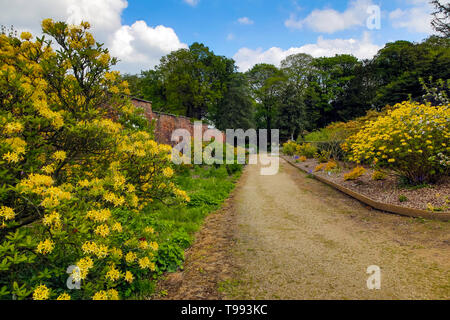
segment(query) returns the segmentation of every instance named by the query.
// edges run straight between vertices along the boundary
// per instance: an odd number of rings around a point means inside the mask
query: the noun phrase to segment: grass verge
[[[241,174],[243,167],[235,167],[231,169],[225,165],[219,166],[195,166],[190,169],[178,170],[175,180],[176,184],[183,190],[187,192],[191,200],[188,204],[172,206],[161,203],[155,203],[147,208],[141,213],[148,217],[147,223],[153,227],[157,235],[159,246],[156,265],[157,271],[152,279],[136,279],[134,284],[136,291],[128,298],[133,299],[147,299],[154,293],[157,281],[165,272],[174,272],[183,267],[184,257],[184,251],[192,245],[195,233],[200,229],[207,215],[219,209],[222,204],[229,196]]]

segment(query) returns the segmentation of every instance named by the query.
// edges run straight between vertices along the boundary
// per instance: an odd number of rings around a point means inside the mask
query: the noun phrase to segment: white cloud
[[[250,19],[247,17],[242,17],[237,20],[239,24],[246,25],[250,25],[254,24],[254,21]]]
[[[196,6],[199,2],[201,0],[183,0],[184,2],[192,6]]]
[[[409,32],[414,33],[419,33],[432,34],[433,30],[431,24],[432,17],[431,15],[432,9],[431,5],[428,1],[422,0],[410,0],[409,2],[413,4],[419,6],[410,8],[403,10],[399,8],[389,13],[389,18],[393,27],[396,28],[406,28]]]
[[[45,17],[74,24],[84,21],[89,21],[92,26],[92,31],[97,41],[105,43],[105,47],[109,48],[112,55],[117,57],[122,61],[115,67],[124,72],[134,73],[154,66],[162,56],[168,54],[173,50],[188,47],[181,42],[173,29],[163,26],[150,27],[143,21],[138,21],[131,25],[122,25],[121,20],[122,11],[129,5],[126,0],[17,0],[13,1],[5,0],[0,0],[0,21],[5,25],[13,25],[18,31],[29,30],[36,35],[40,35],[40,23]]]
[[[305,19],[297,19],[295,14],[291,14],[289,19],[285,21],[285,26],[291,29],[301,29],[305,26],[317,32],[329,33],[329,34],[348,29],[353,27],[366,25],[365,24],[368,17],[367,9],[372,5],[373,5],[372,0],[355,0],[350,2],[347,8],[344,12],[339,12],[333,9],[313,10]]]
[[[121,27],[121,14],[128,4],[126,0],[37,0],[30,1],[28,0],[18,0],[12,1],[4,0],[0,0],[0,5],[2,9],[0,12],[0,21],[7,25],[12,24],[18,29],[27,29],[36,33],[40,31],[40,22],[44,19],[49,17],[60,21],[66,21],[69,23],[78,23],[82,20],[89,21],[93,27],[97,35],[104,36],[107,32]]]
[[[329,57],[338,54],[352,54],[358,58],[363,59],[372,58],[378,51],[381,47],[371,42],[369,33],[365,32],[362,39],[325,39],[321,36],[318,38],[317,43],[304,45],[300,47],[295,47],[285,50],[277,47],[273,47],[265,51],[261,48],[254,50],[247,48],[242,48],[235,54],[233,58],[241,71],[244,72],[248,70],[256,64],[261,63],[269,63],[278,66],[283,59],[290,55],[300,53],[306,53],[311,55],[314,57],[320,57],[325,56]]]
[[[175,50],[182,48],[187,48],[186,44],[181,43],[173,29],[160,25],[153,28],[148,26],[145,21],[136,21],[132,26],[125,25],[115,32],[110,45],[111,54],[121,59],[122,67],[126,67],[128,72],[138,72],[143,68],[149,68],[157,65],[161,57]]]
[[[226,38],[228,40],[226,41],[231,41],[235,39],[235,35],[233,33],[229,33]]]

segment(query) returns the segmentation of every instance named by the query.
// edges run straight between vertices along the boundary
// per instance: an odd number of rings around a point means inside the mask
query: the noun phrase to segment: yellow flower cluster
[[[177,197],[182,199],[187,202],[190,202],[190,198],[185,191],[177,188],[174,188],[174,193]]]
[[[119,270],[116,269],[114,265],[111,265],[107,273],[106,274],[106,279],[110,280],[110,281],[114,282],[120,279],[121,275]]]
[[[37,247],[37,252],[45,255],[50,253],[53,251],[54,247],[54,243],[51,239],[47,239],[43,241],[40,241]]]
[[[165,168],[164,168],[162,172],[165,177],[170,178],[173,176],[174,172],[172,168],[168,167],[167,167]]]
[[[314,172],[318,172],[324,169],[326,165],[326,163],[323,163],[319,164],[315,167]]]
[[[87,275],[88,274],[90,269],[93,268],[94,264],[93,260],[89,257],[85,257],[81,259],[76,264],[79,269],[79,274],[77,274],[76,270],[74,274],[75,278],[80,277],[80,279],[86,279]]]
[[[15,215],[15,213],[13,209],[5,206],[1,206],[0,209],[0,218],[1,218],[5,221],[14,219]]]
[[[150,261],[151,260],[147,257],[145,257],[138,260],[138,261],[140,268],[145,269],[151,269],[149,270],[155,271],[156,269],[156,267],[154,263]]]
[[[3,133],[6,135],[16,134],[22,132],[23,130],[23,125],[19,122],[9,122],[11,123],[7,123],[4,128]]]
[[[133,274],[129,271],[126,271],[124,278],[128,283],[132,283],[134,279],[134,278]]]
[[[127,263],[132,263],[137,259],[137,255],[133,252],[132,253],[131,251],[126,254],[125,259]]]
[[[96,256],[100,259],[104,258],[108,255],[108,251],[109,251],[107,246],[100,244],[98,245],[94,242],[88,242],[90,241],[86,242],[82,245],[82,249],[85,254],[93,254]]]
[[[94,294],[93,299],[94,300],[119,300],[119,295],[116,289],[111,289],[107,291],[100,291]]]
[[[25,149],[27,145],[27,144],[23,139],[16,137],[12,138],[8,138],[1,141],[0,142],[5,144],[13,151],[9,151],[2,156],[3,159],[10,163],[12,162],[15,163],[19,162],[22,158],[22,155],[25,154]]]
[[[390,110],[371,121],[367,122],[361,130],[347,140],[341,147],[349,153],[349,160],[358,163],[367,163],[375,165],[388,167],[414,181],[431,179],[434,175],[445,174],[450,166],[450,148],[446,145],[450,139],[450,105],[435,106],[406,101],[396,105]]]
[[[111,216],[111,212],[107,207],[106,209],[96,210],[90,210],[87,214],[86,216],[87,218],[96,222],[106,222]]]
[[[108,236],[110,234],[110,230],[108,226],[109,225],[104,224],[97,226],[94,231],[95,233],[95,234],[99,235],[104,238]]]
[[[48,300],[50,295],[50,290],[44,285],[40,285],[34,290],[33,295],[33,300]]]
[[[65,293],[62,294],[57,297],[57,300],[62,301],[67,300],[71,300],[71,296],[69,294]]]
[[[44,215],[43,222],[44,225],[49,227],[54,230],[60,229],[61,227],[61,218],[59,213],[55,211],[52,212],[52,213]]]
[[[115,207],[117,207],[123,205],[125,202],[125,198],[122,196],[115,196],[117,195],[111,192],[106,192],[103,196],[104,200],[108,202],[113,203]]]
[[[366,171],[366,169],[360,166],[357,166],[351,171],[345,174],[344,175],[344,180],[355,180],[362,176]]]
[[[65,160],[67,156],[65,151],[56,151],[53,155],[53,157],[54,159],[59,161],[63,161]]]
[[[335,161],[331,160],[325,165],[324,171],[328,172],[333,170],[333,169],[337,168],[337,163]]]

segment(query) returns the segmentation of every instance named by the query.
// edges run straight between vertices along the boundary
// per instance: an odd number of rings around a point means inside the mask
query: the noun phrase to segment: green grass
[[[183,170],[177,173],[174,181],[178,187],[187,192],[191,199],[190,203],[179,205],[166,205],[162,203],[154,203],[141,213],[146,216],[149,224],[153,226],[158,235],[157,241],[159,245],[157,260],[158,271],[150,282],[155,283],[164,272],[174,272],[183,267],[184,257],[184,251],[192,245],[195,233],[199,230],[207,216],[220,208],[222,204],[229,196],[241,174],[241,170],[229,175],[225,165],[219,167],[211,166],[195,166],[191,169]],[[142,289],[138,295],[133,297],[133,299],[151,296],[154,292],[155,286],[148,283],[149,279],[142,279]]]
[[[153,214],[155,219],[161,225],[165,227],[161,234],[169,237],[175,232],[185,231],[189,236],[193,236],[202,224],[205,218],[209,213],[218,209],[233,189],[236,181],[239,177],[240,173],[229,176],[224,166],[217,168],[209,167],[196,167],[177,176],[175,180],[176,184],[183,190],[187,192],[191,200],[187,205],[181,205],[173,207],[161,204],[157,205]]]

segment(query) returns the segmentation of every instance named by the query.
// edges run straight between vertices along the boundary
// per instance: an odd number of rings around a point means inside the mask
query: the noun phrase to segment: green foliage
[[[226,90],[219,102],[211,108],[208,118],[214,123],[216,128],[223,131],[227,129],[241,129],[245,130],[255,127],[254,118],[255,107],[254,102],[251,97],[250,90],[247,80],[243,74],[239,73],[234,73],[226,83]]]
[[[302,143],[304,144],[300,144],[297,149],[297,154],[303,156],[304,156],[309,159],[314,157],[318,150],[313,144],[309,143]]]
[[[331,157],[331,152],[329,151],[323,150],[318,152],[317,151],[314,155],[314,158],[318,160],[319,163],[324,163],[328,162]]]
[[[298,144],[291,140],[283,144],[282,148],[282,152],[287,155],[289,156],[293,156],[295,153],[296,155]]]
[[[145,216],[139,212],[151,203],[162,201],[173,205],[189,200],[186,194],[173,183],[173,172],[169,156],[170,146],[159,145],[152,138],[152,129],[145,117],[123,96],[129,94],[128,84],[120,80],[119,73],[109,71],[116,61],[88,32],[89,24],[84,22],[79,26],[69,26],[65,23],[45,19],[42,24],[44,33],[56,41],[60,49],[55,52],[44,37],[33,41],[31,33],[21,33],[22,40],[0,34],[0,178],[2,185],[0,192],[0,291],[4,299],[46,299],[69,298],[66,282],[69,275],[65,272],[69,266],[77,266],[80,272],[74,274],[81,282],[81,289],[70,293],[73,299],[116,299],[134,292],[133,279],[149,277],[155,273],[154,257],[158,244]]]

